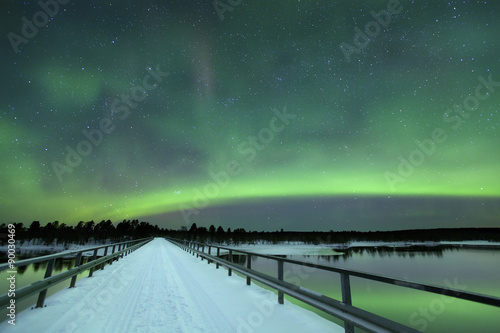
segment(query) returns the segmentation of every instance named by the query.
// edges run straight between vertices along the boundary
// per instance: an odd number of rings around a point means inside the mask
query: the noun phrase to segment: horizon
[[[189,229],[194,225],[196,225],[197,229],[204,228],[208,231],[210,227],[221,228],[227,233],[229,228],[233,232],[236,230],[243,230],[247,233],[251,233],[255,232],[260,233],[335,233],[342,233],[346,232],[353,233],[374,233],[420,231],[445,230],[457,230],[476,229],[480,230],[485,229],[500,229],[500,226],[482,227],[432,227],[412,229],[400,229],[378,230],[364,230],[366,231],[357,230],[288,230],[280,228],[269,230],[258,230],[246,229],[242,227],[238,227],[232,228],[221,225],[199,226],[195,223],[188,227],[186,226],[182,226],[178,229],[164,228],[156,224],[153,224],[148,221],[144,221],[139,219],[134,219],[118,221],[113,221],[109,219],[104,219],[100,221],[93,220],[83,221],[79,221],[74,224],[69,224],[56,220],[48,222],[40,222],[39,220],[35,220],[29,223],[12,221],[10,222],[3,222],[1,225],[9,226],[7,225],[12,224],[17,225],[21,223],[26,230],[34,223],[38,222],[42,228],[46,226],[50,223],[51,225],[58,221],[58,227],[63,226],[73,228],[77,226],[81,222],[85,223],[90,222],[94,222],[94,226],[100,223],[110,221],[115,228],[121,223],[130,223],[134,222],[141,223],[147,223],[153,227],[157,227],[161,230],[167,231],[180,232],[184,231],[189,233]]]
[[[448,228],[499,228],[497,216],[499,214],[500,198],[492,197],[430,196],[363,196],[332,196],[330,197],[298,197],[281,200],[274,198],[266,198],[266,200],[239,200],[241,202],[217,205],[192,210],[188,219],[182,210],[157,215],[134,218],[114,219],[108,218],[68,220],[58,219],[49,220],[37,219],[30,221],[13,220],[4,223],[22,223],[26,225],[38,221],[45,224],[56,221],[74,227],[80,222],[109,220],[117,222],[137,220],[146,222],[164,229],[179,230],[183,227],[189,228],[193,223],[207,228],[211,225],[225,225],[231,229],[240,228],[251,230],[272,231],[278,229],[305,231],[375,231],[417,230]],[[245,221],[240,226],[233,221]]]

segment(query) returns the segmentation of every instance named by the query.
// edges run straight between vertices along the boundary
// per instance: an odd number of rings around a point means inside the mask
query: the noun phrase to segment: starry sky
[[[168,228],[217,225],[252,230],[381,230],[445,227],[500,227],[500,147],[498,143],[500,96],[500,3],[493,1],[346,1],[264,0],[176,1],[49,1],[45,2],[5,0],[1,4],[0,175],[0,222],[58,221],[74,226],[78,221],[139,219]]]

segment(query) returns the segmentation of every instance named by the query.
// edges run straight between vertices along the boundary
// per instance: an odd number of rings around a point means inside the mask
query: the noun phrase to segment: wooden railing
[[[128,254],[152,240],[153,238],[142,239],[111,244],[81,249],[73,251],[64,252],[33,258],[16,261],[14,265],[15,268],[11,268],[8,263],[0,264],[0,272],[37,263],[42,263],[47,262],[47,268],[43,279],[26,286],[16,289],[16,301],[21,300],[35,294],[40,293],[35,307],[43,307],[45,300],[48,288],[60,283],[71,277],[70,288],[75,287],[78,274],[89,270],[89,277],[91,277],[96,267],[99,266],[103,269],[106,263],[112,264],[115,259],[117,260]],[[60,258],[75,258],[75,263],[73,268],[53,276],[52,273],[56,260]],[[0,308],[9,304],[10,298],[7,293],[0,296]],[[90,261],[81,265],[83,253],[93,251]],[[97,258],[99,249],[104,249],[103,257]]]
[[[419,332],[414,329],[353,306],[351,297],[350,278],[352,276],[405,288],[409,288],[475,302],[492,306],[500,307],[500,298],[451,288],[446,288],[427,284],[417,283],[385,276],[304,262],[275,256],[259,254],[227,247],[169,238],[166,239],[192,254],[207,260],[208,264],[215,263],[217,268],[221,266],[226,267],[230,276],[233,270],[246,276],[246,282],[249,286],[252,278],[278,291],[278,304],[284,304],[284,293],[344,321],[345,333],[353,333],[355,326],[369,332]],[[340,274],[342,301],[337,300],[294,284],[284,281],[283,270],[284,263],[310,267]],[[277,278],[268,275],[251,269],[251,256],[260,257],[277,261]],[[246,255],[246,267],[233,262],[233,257],[235,253]],[[220,258],[221,250],[227,251],[228,260]],[[216,254],[212,256],[212,250],[215,250]]]

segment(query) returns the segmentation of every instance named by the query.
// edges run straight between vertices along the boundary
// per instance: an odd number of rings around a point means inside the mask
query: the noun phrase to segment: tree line
[[[116,225],[109,220],[103,220],[98,223],[91,221],[81,221],[74,227],[58,221],[50,222],[43,226],[37,221],[33,221],[29,227],[25,227],[23,223],[13,223],[16,227],[16,240],[20,241],[33,239],[38,240],[42,244],[86,244],[90,242],[114,242],[149,237],[168,237],[205,243],[214,243],[230,245],[244,243],[268,243],[297,242],[311,244],[344,243],[355,241],[376,241],[391,242],[414,241],[422,242],[429,241],[454,241],[483,240],[500,242],[500,228],[472,228],[422,229],[391,231],[371,231],[365,232],[357,231],[297,232],[280,230],[272,231],[247,231],[243,228],[229,229],[224,230],[221,226],[199,227],[194,222],[189,229],[185,227],[178,230],[164,229],[146,222],[139,222],[139,220],[124,220]],[[0,227],[0,244],[5,245],[7,241],[7,224],[3,223]]]
[[[231,244],[264,242],[265,243],[273,243],[294,242],[312,244],[346,243],[354,241],[364,241],[401,242],[408,241],[421,242],[432,241],[436,242],[441,241],[457,241],[480,240],[500,242],[500,228],[457,228],[423,229],[388,231],[370,231],[366,232],[358,231],[335,231],[331,230],[327,232],[297,232],[280,230],[268,232],[260,231],[247,231],[241,227],[232,231],[229,227],[226,232],[220,225],[217,229],[212,225],[207,229],[206,227],[198,227],[194,222],[189,230],[185,229],[179,230],[168,230],[167,235],[175,238],[187,240],[196,241],[203,243],[222,243]]]
[[[55,243],[60,244],[67,244],[71,243],[78,244],[86,244],[90,242],[116,242],[153,236],[162,236],[164,230],[147,222],[140,222],[137,220],[124,220],[115,226],[110,220],[106,220],[96,223],[92,220],[87,222],[81,221],[75,226],[70,226],[64,223],[58,221],[50,222],[43,226],[37,221],[33,221],[29,227],[25,227],[23,223],[14,223],[16,232],[15,239],[19,241],[30,240],[40,240],[40,243],[47,245]],[[0,235],[6,235],[7,231],[7,224],[4,223],[0,225]],[[1,240],[2,246],[7,242],[6,238],[2,237]]]

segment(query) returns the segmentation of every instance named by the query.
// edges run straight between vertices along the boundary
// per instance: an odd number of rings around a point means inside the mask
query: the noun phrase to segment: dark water
[[[318,256],[290,255],[285,257],[296,260],[305,261],[327,266],[332,266],[403,279],[410,281],[460,289],[500,297],[500,250],[446,248],[448,249],[416,250],[373,249],[359,248],[342,255],[324,255]],[[500,308],[452,298],[352,277],[351,286],[353,305],[422,331],[429,332],[499,332],[500,324]],[[284,263],[284,278],[288,281],[337,299],[341,300],[340,278],[337,273],[322,271],[314,268],[302,267]],[[252,268],[277,278],[277,264],[274,260],[252,257]],[[341,325],[342,322],[311,307],[288,297],[288,300],[305,307]],[[246,256],[235,256],[234,261],[245,264]]]
[[[45,274],[48,263],[46,262],[42,262],[16,268],[15,278],[16,284],[16,290],[43,279]],[[55,262],[52,274],[53,277],[58,274],[74,267],[75,262],[75,258],[58,258]],[[16,313],[26,309],[33,308],[36,304],[39,295],[37,294],[21,300],[16,300]],[[9,287],[9,283],[7,279],[11,274],[6,271],[0,272],[0,285],[1,295],[8,291]],[[61,290],[69,287],[71,279],[68,279],[48,289],[47,297]],[[33,254],[26,254],[16,257],[17,261],[31,257],[52,254],[46,251],[44,252],[37,252]],[[0,312],[1,317],[0,322],[8,319],[6,310],[2,309]],[[77,281],[83,277],[88,276],[89,272],[88,271],[80,273],[77,277]],[[88,261],[89,257],[82,257],[82,264]]]

